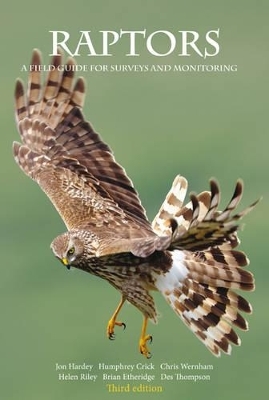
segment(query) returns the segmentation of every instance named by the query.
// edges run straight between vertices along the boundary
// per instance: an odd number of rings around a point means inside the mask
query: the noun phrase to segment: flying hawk
[[[239,243],[237,232],[239,220],[253,208],[257,202],[239,213],[235,211],[242,196],[243,184],[238,181],[231,199],[224,211],[219,211],[220,190],[216,180],[210,180],[210,190],[191,196],[190,201],[184,205],[187,188],[187,180],[178,174],[173,183],[172,187],[153,222],[149,222],[132,183],[121,166],[116,162],[110,149],[85,119],[82,113],[85,91],[84,79],[74,79],[75,62],[71,57],[64,65],[62,55],[53,56],[46,83],[42,83],[42,67],[40,51],[34,49],[32,58],[27,90],[21,81],[17,81],[15,91],[16,115],[17,126],[21,137],[21,143],[15,142],[13,146],[15,160],[24,172],[37,183],[50,199],[65,223],[67,231],[53,240],[51,247],[54,254],[68,269],[72,266],[105,279],[121,293],[121,301],[107,324],[107,337],[113,340],[115,326],[126,327],[117,317],[124,303],[128,301],[140,310],[143,315],[142,331],[139,341],[139,351],[148,358],[152,356],[147,345],[153,338],[147,332],[148,319],[156,321],[157,313],[151,291],[160,291],[174,311],[215,356],[231,352],[231,343],[239,345],[240,340],[233,327],[245,330],[249,327],[241,312],[251,313],[251,304],[237,293],[237,289],[248,291],[254,290],[254,279],[252,274],[244,268],[249,262],[244,252],[235,249]]]

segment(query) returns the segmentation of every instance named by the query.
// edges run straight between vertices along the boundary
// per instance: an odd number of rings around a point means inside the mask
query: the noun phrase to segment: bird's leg
[[[119,326],[123,326],[124,330],[126,327],[125,323],[118,321],[116,321],[118,315],[125,301],[126,300],[122,297],[120,302],[112,316],[109,321],[107,327],[107,337],[111,340],[115,339],[114,338],[114,329],[115,325]]]
[[[150,341],[151,344],[152,340],[152,336],[146,334],[147,325],[148,321],[148,317],[144,317],[143,321],[141,334],[139,342],[139,347],[140,353],[144,355],[147,359],[151,358],[151,354],[148,349],[147,345],[147,341]]]

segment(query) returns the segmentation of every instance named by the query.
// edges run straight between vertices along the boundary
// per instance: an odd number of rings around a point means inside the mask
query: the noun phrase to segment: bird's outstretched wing
[[[15,160],[26,174],[36,181],[48,196],[60,214],[68,229],[89,229],[104,239],[104,249],[106,241],[123,239],[122,246],[118,246],[118,251],[132,251],[135,255],[145,256],[154,251],[160,240],[152,230],[138,196],[131,181],[127,176],[123,168],[116,162],[110,149],[101,139],[89,122],[85,122],[82,111],[85,94],[85,85],[82,78],[74,79],[75,62],[71,58],[67,60],[66,65],[62,64],[62,55],[54,56],[51,63],[46,83],[43,86],[41,73],[42,67],[40,52],[34,49],[30,70],[27,92],[25,93],[23,83],[18,79],[15,90],[16,119],[21,138],[22,144],[15,142],[13,147]]]
[[[252,210],[259,200],[258,200],[242,211],[236,214],[233,213],[239,204],[243,193],[243,184],[241,180],[237,181],[235,189],[231,199],[226,207],[222,212],[218,209],[220,202],[220,189],[218,184],[213,178],[210,182],[210,191],[204,191],[198,195],[190,194],[191,201],[184,206],[184,201],[187,190],[187,180],[181,176],[177,176],[174,181],[172,187],[158,213],[153,221],[152,226],[153,230],[159,235],[172,235],[171,243],[169,248],[174,249],[189,250],[195,252],[218,247],[219,248],[235,248],[239,243],[237,232],[239,226],[238,223],[242,218]]]
[[[220,190],[216,181],[212,179],[210,182],[210,192],[204,192],[198,196],[191,194],[191,204],[185,206],[187,207],[181,210],[182,221],[186,222],[175,228],[173,235],[172,245],[176,248],[183,248],[192,251],[204,250],[218,246],[218,247],[227,245],[233,249],[239,244],[239,240],[237,236],[238,222],[253,209],[259,200],[256,201],[242,211],[237,213],[233,213],[239,204],[243,194],[243,182],[240,180],[237,181],[234,192],[230,201],[223,211],[218,210],[220,202]]]
[[[152,227],[158,235],[170,234],[172,238],[169,248],[173,258],[172,267],[167,275],[158,279],[156,285],[176,313],[183,321],[214,355],[220,356],[221,352],[231,354],[231,344],[240,345],[240,339],[233,327],[248,330],[248,324],[241,312],[251,313],[252,309],[248,301],[237,293],[237,290],[252,291],[255,287],[254,276],[245,268],[249,263],[246,254],[236,248],[239,243],[237,232],[239,222],[255,205],[257,201],[239,213],[237,209],[243,193],[243,183],[239,180],[236,184],[235,189],[230,201],[223,211],[219,211],[220,197],[220,188],[215,180],[210,181],[210,191],[203,192],[198,195],[191,194],[191,201],[184,205],[184,201],[187,190],[187,180],[179,175],[174,181],[172,187],[154,220]]]

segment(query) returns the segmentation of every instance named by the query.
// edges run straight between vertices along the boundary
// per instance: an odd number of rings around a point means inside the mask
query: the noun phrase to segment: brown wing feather
[[[259,200],[252,204],[242,212],[232,215],[232,213],[237,207],[241,199],[243,192],[243,183],[239,180],[236,184],[233,196],[224,211],[219,211],[218,208],[220,200],[220,190],[216,181],[211,180],[211,196],[210,201],[206,208],[206,212],[202,213],[202,219],[201,217],[199,196],[191,195],[191,200],[192,204],[184,209],[186,216],[183,215],[185,223],[187,220],[188,222],[182,231],[180,224],[175,230],[173,235],[172,248],[185,249],[193,251],[209,249],[215,246],[233,248],[237,246],[239,242],[237,237],[238,221],[252,210]]]
[[[37,182],[42,189],[46,193],[65,222],[68,229],[82,229],[90,230],[98,236],[102,244],[98,251],[98,256],[123,252],[131,252],[136,255],[144,257],[154,252],[155,248],[163,245],[159,237],[140,228],[139,224],[131,220],[127,214],[119,207],[105,190],[99,184],[98,180],[88,172],[84,166],[79,164],[76,159],[68,158],[60,145],[52,146],[45,155],[36,153],[25,145],[14,143],[14,151],[15,159],[26,174]],[[35,121],[31,131],[38,130],[39,125],[44,137],[49,136],[50,128],[42,129],[46,124]],[[30,119],[23,122],[29,127],[31,123]],[[48,139],[50,143],[55,139]]]
[[[125,171],[120,165],[116,163],[113,155],[110,149],[101,139],[99,135],[95,132],[90,124],[84,121],[81,113],[79,109],[74,108],[70,114],[62,122],[56,129],[56,139],[57,143],[61,143],[71,157],[78,159],[91,173],[99,181],[101,186],[105,189],[120,207],[133,219],[139,222],[142,227],[147,230],[153,232],[146,217],[144,208],[143,208],[131,181],[127,176]]]
[[[62,55],[54,57],[51,63],[55,68],[48,75],[46,84],[42,87],[40,70],[41,60],[40,53],[35,49],[32,59],[32,70],[29,77],[28,87],[26,96],[22,82],[17,80],[15,93],[16,113],[18,126],[23,144],[14,143],[14,155],[16,160],[25,173],[37,182],[46,193],[53,203],[69,229],[80,227],[95,229],[99,232],[105,224],[107,236],[114,225],[120,226],[121,238],[140,238],[148,236],[150,242],[155,240],[156,236],[152,230],[140,201],[132,183],[121,166],[116,163],[110,149],[101,139],[89,123],[85,121],[80,110],[84,102],[85,90],[84,82],[80,77],[74,85],[74,74],[71,67],[76,63],[71,58],[66,62],[67,67],[62,74],[58,67],[62,62]],[[141,255],[148,251],[143,244],[136,240],[134,252]],[[128,245],[126,251],[132,246]],[[113,229],[111,234],[115,236]]]
[[[17,79],[15,90],[15,104],[17,124],[26,117],[34,119],[38,118],[39,121],[46,122],[49,127],[53,129],[59,124],[74,107],[83,107],[85,96],[85,84],[83,78],[78,78],[74,85],[74,72],[72,71],[75,61],[71,58],[67,59],[65,71],[63,72],[58,68],[62,61],[62,55],[53,57],[51,64],[54,68],[49,72],[45,86],[42,83],[42,78],[40,70],[41,62],[41,53],[34,49],[31,62],[31,70],[28,81],[27,93],[25,94],[23,83]]]

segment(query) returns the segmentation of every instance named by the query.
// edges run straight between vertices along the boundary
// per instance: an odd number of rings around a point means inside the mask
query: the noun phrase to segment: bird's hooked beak
[[[67,258],[62,258],[61,260],[63,264],[67,267],[68,270],[70,270],[70,266]]]

